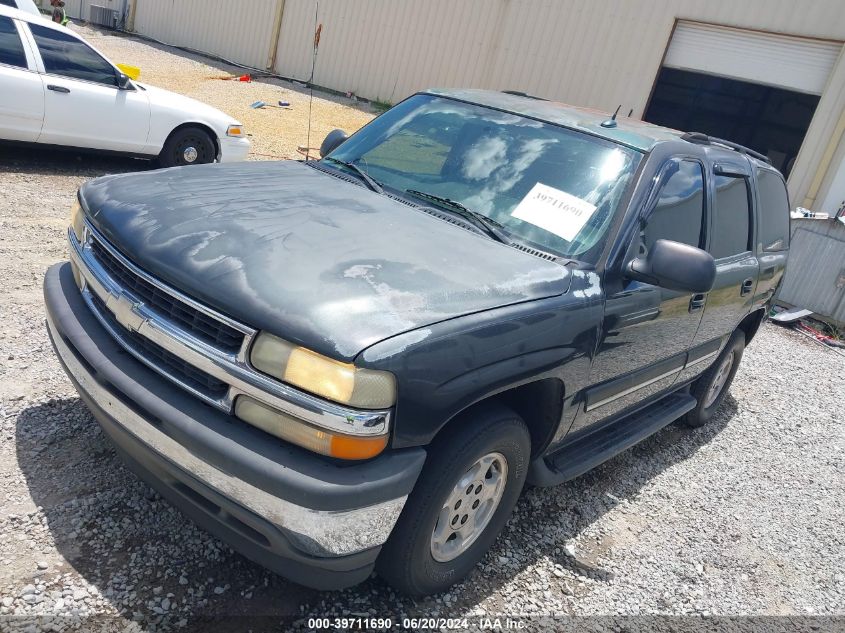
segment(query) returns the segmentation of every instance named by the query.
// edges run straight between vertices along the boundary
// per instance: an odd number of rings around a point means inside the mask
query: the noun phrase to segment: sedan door
[[[38,141],[44,143],[132,153],[143,152],[146,147],[150,123],[150,104],[145,92],[132,85],[129,90],[118,88],[118,70],[83,41],[67,31],[40,25],[28,24],[39,53],[44,72],[45,108],[44,125]]]
[[[43,83],[36,69],[34,58],[21,37],[16,21],[7,16],[0,16],[0,139],[16,141],[35,142],[40,135],[44,117],[45,99]]]

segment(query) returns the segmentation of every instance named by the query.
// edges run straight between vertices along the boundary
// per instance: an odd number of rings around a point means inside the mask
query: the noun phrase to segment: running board
[[[687,393],[674,393],[635,413],[572,442],[543,460],[538,460],[533,464],[530,480],[535,485],[554,485],[580,476],[653,434],[693,409],[697,403],[696,399]],[[539,462],[544,461],[547,466],[544,470]]]

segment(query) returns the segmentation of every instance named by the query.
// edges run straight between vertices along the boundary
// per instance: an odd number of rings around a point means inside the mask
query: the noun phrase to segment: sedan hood
[[[189,295],[246,324],[339,359],[350,360],[367,347],[383,339],[439,321],[510,304],[563,294],[570,284],[567,268],[480,236],[397,201],[298,162],[290,161],[198,166],[103,177],[85,184],[79,193],[95,227],[138,266]]]
[[[157,110],[174,111],[181,113],[190,113],[193,119],[201,120],[213,125],[217,134],[224,134],[228,125],[238,123],[235,118],[212,106],[192,98],[163,89],[149,84],[135,82],[144,89],[154,114]]]

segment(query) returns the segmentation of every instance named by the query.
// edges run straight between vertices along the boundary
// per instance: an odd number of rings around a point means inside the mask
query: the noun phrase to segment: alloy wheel
[[[508,468],[506,458],[501,453],[493,452],[485,455],[479,459],[461,476],[441,509],[431,537],[431,555],[437,562],[449,562],[464,553],[478,538],[484,531],[500,503],[506,486]]]
[[[732,351],[722,362],[707,393],[705,400],[704,407],[707,408],[711,407],[721,393],[726,383],[734,362],[734,352]]]

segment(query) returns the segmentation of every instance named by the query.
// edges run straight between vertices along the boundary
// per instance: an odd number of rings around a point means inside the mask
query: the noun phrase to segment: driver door
[[[609,288],[619,287],[619,291],[608,293],[598,351],[593,362],[585,406],[575,419],[571,432],[581,431],[636,406],[671,386],[684,365],[687,351],[692,344],[702,318],[706,296],[667,289],[638,281],[623,279],[605,286]],[[659,239],[667,239],[701,248],[706,242],[706,203],[703,166],[698,160],[673,158],[664,165],[660,173],[658,191],[641,217],[641,229],[629,246],[626,262],[646,255],[650,247]]]
[[[150,125],[150,106],[146,93],[136,88],[121,91],[117,84],[117,70],[86,43],[70,34],[41,25],[28,24],[38,51],[43,69],[42,80],[44,84],[45,106],[44,124],[38,142],[43,143],[124,152],[141,152],[146,148]]]

